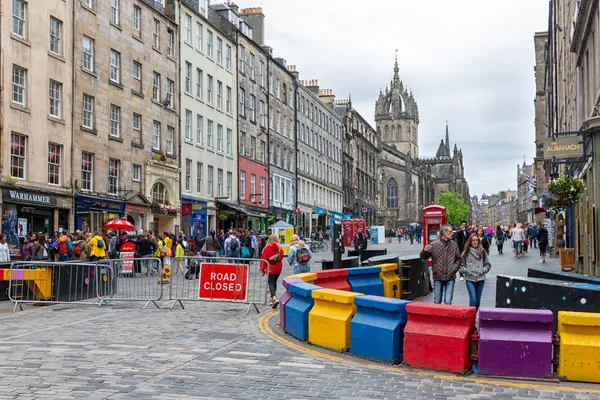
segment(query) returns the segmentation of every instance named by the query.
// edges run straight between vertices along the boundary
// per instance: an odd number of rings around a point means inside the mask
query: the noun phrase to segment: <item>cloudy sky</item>
[[[432,0],[420,2],[413,0],[381,0],[374,2],[351,0],[236,0],[240,8],[260,6],[266,18],[266,43],[273,47],[275,56],[285,58],[289,64],[297,65],[301,79],[318,79],[321,89],[333,89],[338,98],[346,98],[351,92],[354,107],[373,124],[374,104],[379,92],[392,78],[395,49],[397,48],[401,80],[412,90],[418,103],[420,116],[419,143],[421,156],[433,156],[445,132],[445,122],[449,123],[451,147],[456,143],[463,151],[466,177],[472,194],[493,193],[505,188],[516,188],[517,164],[522,164],[524,155],[529,165],[534,155],[534,32],[547,30],[548,0],[504,0],[495,2],[476,0]]]

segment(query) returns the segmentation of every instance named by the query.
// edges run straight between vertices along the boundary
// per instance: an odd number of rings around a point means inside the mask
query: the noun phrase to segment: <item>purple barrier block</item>
[[[289,301],[291,299],[291,295],[287,289],[290,283],[305,282],[299,278],[283,278],[283,285],[286,290],[280,298],[280,324],[285,331],[285,309],[286,305]]]
[[[24,270],[22,269],[13,269],[12,272],[12,274],[9,274],[12,280],[24,280]]]
[[[553,313],[549,310],[511,309],[499,308],[481,308],[479,312],[479,346],[478,369],[479,374],[510,377],[545,379],[553,379],[552,360],[553,348],[552,344],[553,324]]]

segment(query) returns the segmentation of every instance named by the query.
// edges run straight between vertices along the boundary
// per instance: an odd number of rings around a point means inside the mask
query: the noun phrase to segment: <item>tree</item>
[[[440,193],[437,204],[446,208],[446,217],[447,223],[454,225],[459,225],[461,221],[466,220],[470,210],[468,206],[465,202],[461,194],[454,192],[444,192]]]

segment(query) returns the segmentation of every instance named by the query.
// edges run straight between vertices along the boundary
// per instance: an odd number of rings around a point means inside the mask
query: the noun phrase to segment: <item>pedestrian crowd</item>
[[[422,234],[423,230],[421,226],[415,224],[397,228],[396,233],[397,239],[400,244],[403,238],[406,241],[410,241],[411,246],[416,240],[416,243],[420,244],[422,239]]]

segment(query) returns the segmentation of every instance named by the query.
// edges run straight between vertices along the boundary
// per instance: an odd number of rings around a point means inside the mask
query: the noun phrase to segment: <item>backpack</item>
[[[76,246],[75,246],[73,250],[73,254],[77,257],[80,257],[81,255],[81,249],[78,245]]]
[[[236,238],[232,238],[230,242],[229,250],[234,251],[238,250],[239,246],[239,240]]]
[[[300,264],[308,262],[311,259],[310,254],[307,248],[305,247],[298,247],[296,251],[296,261]]]
[[[97,247],[100,249],[104,248],[105,244],[103,240],[102,239],[98,239],[97,242]]]

